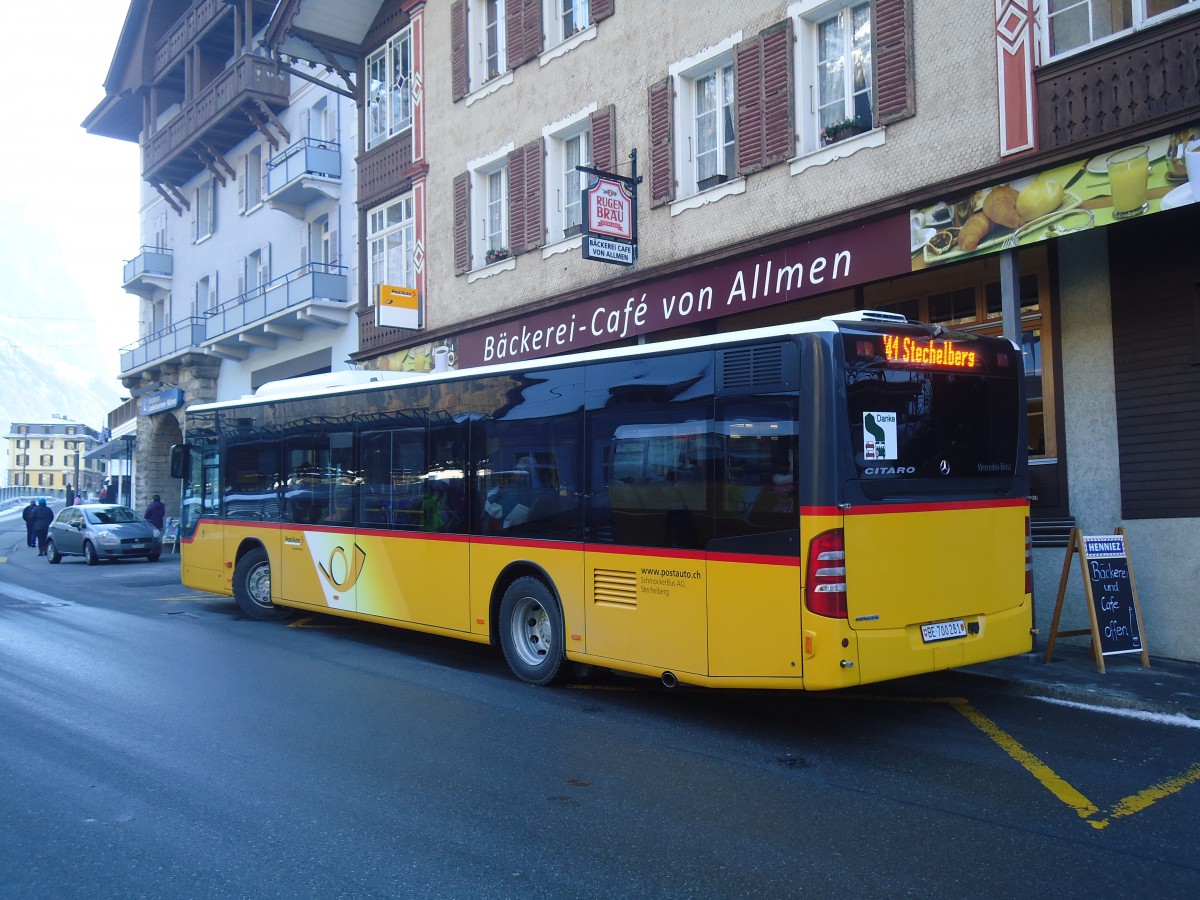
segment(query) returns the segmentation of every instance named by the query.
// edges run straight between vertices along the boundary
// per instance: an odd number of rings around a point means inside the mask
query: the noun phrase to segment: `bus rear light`
[[[1031,520],[1028,516],[1025,519],[1025,594],[1033,594],[1033,574],[1032,551]]]
[[[839,528],[819,534],[810,544],[807,564],[806,603],[809,610],[816,614],[834,618],[847,618],[845,553],[843,531]]]

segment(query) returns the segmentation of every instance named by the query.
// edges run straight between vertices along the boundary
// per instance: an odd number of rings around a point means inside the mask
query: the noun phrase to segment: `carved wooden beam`
[[[156,191],[176,212],[178,215],[182,216],[184,210],[160,183],[150,182]]]
[[[172,184],[164,180],[159,179],[151,182],[156,191],[172,206],[179,215],[183,215],[184,210],[190,210],[190,204],[184,195]]]
[[[224,173],[219,170],[214,159],[208,154],[207,147],[200,143],[190,148],[191,152],[199,159],[212,174],[223,188],[226,183]]]
[[[264,116],[274,127],[282,137],[285,143],[290,141],[290,134],[286,128],[265,103],[260,100],[255,99],[252,102],[262,116]]]
[[[265,139],[269,143],[273,150],[278,150],[280,145],[278,139],[269,127],[267,122],[254,107],[247,106],[243,108],[248,117]]]
[[[221,153],[206,142],[202,141],[200,143],[211,156],[225,171],[231,179],[236,180],[236,171],[228,162]]]

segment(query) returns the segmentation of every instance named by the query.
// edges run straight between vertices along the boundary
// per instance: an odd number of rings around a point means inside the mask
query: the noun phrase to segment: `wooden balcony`
[[[1200,80],[1197,76],[1197,62],[1200,58],[1200,14],[1188,14],[1047,64],[1035,71],[1040,151],[1053,156],[1057,150],[1071,150],[1076,156],[1117,142],[1128,143],[1200,120]]]
[[[143,177],[151,183],[166,182],[177,186],[182,185],[205,168],[200,155],[192,148],[207,146],[218,153],[225,154],[256,130],[251,115],[261,104],[276,113],[288,104],[288,83],[268,60],[260,56],[243,55],[201,91],[193,101],[184,105],[176,116],[150,137],[143,146]]]

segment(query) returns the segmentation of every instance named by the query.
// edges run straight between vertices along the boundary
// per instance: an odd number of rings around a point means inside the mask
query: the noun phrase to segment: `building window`
[[[42,466],[47,467],[53,465],[53,459],[54,459],[52,454],[44,454],[40,456],[39,464]]]
[[[217,276],[215,272],[198,280],[195,285],[192,306],[192,317],[204,317],[217,308]]]
[[[198,242],[210,236],[215,231],[216,187],[215,179],[209,177],[194,191],[193,222],[193,241]]]
[[[374,304],[378,296],[380,285],[386,285],[412,288],[416,286],[416,268],[414,258],[416,239],[413,194],[409,194],[371,210],[368,215],[369,277],[370,289],[368,302]]]
[[[489,263],[506,257],[508,245],[508,167],[503,167],[495,170],[479,174],[483,185],[482,248],[485,262]]]
[[[589,0],[549,0],[546,12],[547,29],[549,39],[548,43],[552,46],[567,40],[590,25]]]
[[[1158,22],[1170,15],[1192,8],[1200,8],[1200,0],[1049,0],[1039,6],[1042,20],[1043,57],[1048,58],[1063,55]]]
[[[366,148],[369,149],[411,127],[412,121],[412,61],[411,28],[406,27],[393,37],[382,47],[367,57],[366,64],[367,83]]]
[[[261,205],[264,192],[264,175],[261,144],[251,149],[245,157],[242,184],[239,189],[241,196],[241,212],[249,212]]]
[[[53,449],[54,445],[53,440],[42,440],[40,443],[40,449]]]
[[[261,248],[257,248],[241,260],[241,270],[239,274],[239,296],[248,296],[263,290],[271,280],[270,271],[270,244]]]
[[[670,69],[675,88],[675,172],[679,174],[676,199],[693,195],[731,180],[736,176],[736,147],[733,49],[742,38],[739,34],[724,41],[701,57],[672,65]]]
[[[872,128],[874,121],[874,91],[872,81],[874,58],[871,3],[848,4],[843,0],[804,0],[791,8],[797,17],[794,21],[798,38],[797,97],[806,99],[798,106],[797,117],[803,149],[810,152],[823,146]]]
[[[585,117],[547,135],[547,227],[552,240],[568,238],[580,233],[582,221],[582,175],[575,167],[590,165],[590,118]]]
[[[694,104],[695,175],[697,190],[703,190],[729,180],[735,171],[734,153],[735,141],[733,110],[733,67],[729,64],[706,74],[693,82]]]
[[[480,57],[482,67],[479,82],[489,82],[508,69],[508,50],[505,46],[506,38],[504,27],[504,0],[484,0],[475,3],[475,8],[479,11],[482,33],[479,37]]]

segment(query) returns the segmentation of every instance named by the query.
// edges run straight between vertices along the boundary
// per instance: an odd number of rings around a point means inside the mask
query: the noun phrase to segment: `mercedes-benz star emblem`
[[[944,459],[940,461],[939,468],[942,475],[950,475],[950,463]]]

